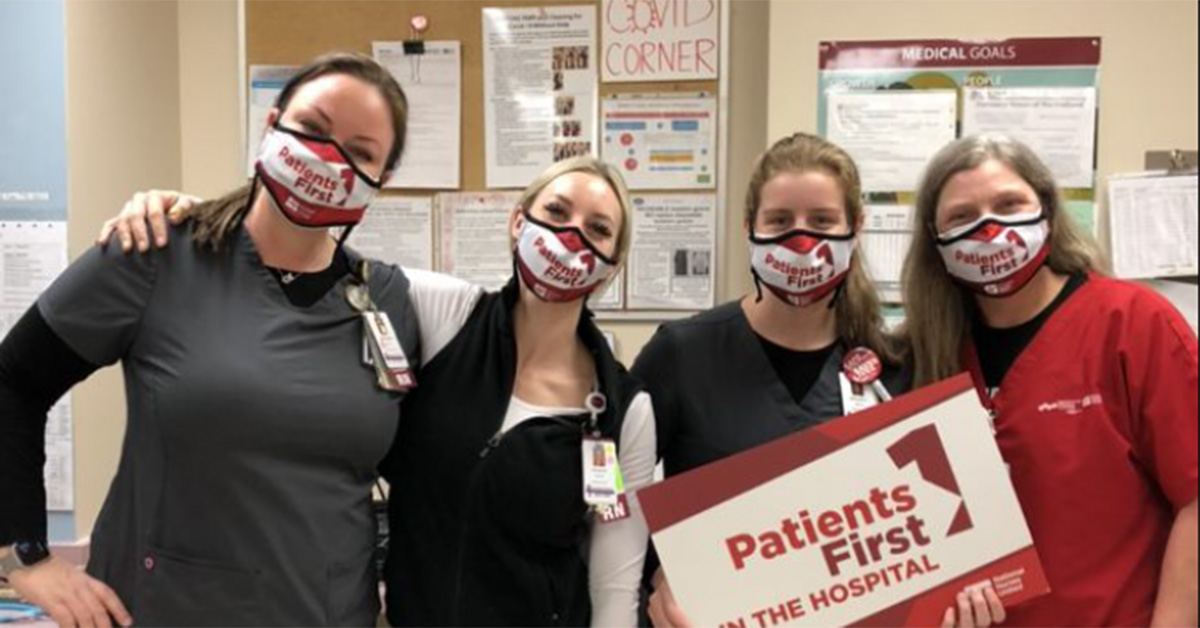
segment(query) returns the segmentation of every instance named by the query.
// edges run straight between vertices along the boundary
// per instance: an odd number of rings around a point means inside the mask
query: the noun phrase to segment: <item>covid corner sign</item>
[[[696,625],[750,628],[785,626],[937,626],[960,591],[990,585],[1009,608],[1049,592],[1047,580],[983,408],[967,375],[914,392],[893,402],[810,429],[641,491],[639,497],[676,600]]]

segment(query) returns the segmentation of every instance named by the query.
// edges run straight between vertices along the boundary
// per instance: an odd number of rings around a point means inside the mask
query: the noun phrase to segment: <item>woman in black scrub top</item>
[[[406,277],[399,269],[365,264],[329,235],[327,226],[353,226],[398,161],[404,144],[407,110],[404,94],[387,71],[366,56],[330,55],[301,70],[284,88],[269,116],[254,183],[199,208],[191,228],[176,227],[172,237],[191,242],[141,255],[124,255],[117,246],[88,250],[39,299],[0,345],[0,576],[62,626],[157,625],[375,625],[380,607],[373,560],[377,526],[370,496],[377,469],[397,430],[402,390],[379,383],[375,369],[362,364],[365,298],[352,303],[346,293],[365,295],[391,321],[401,348],[414,358],[420,345]],[[46,530],[42,446],[47,410],[65,391],[100,367],[120,361],[125,371],[128,425],[119,468],[94,530],[87,574],[45,554]],[[399,380],[401,364],[386,375]]]
[[[913,380],[907,345],[883,331],[880,301],[856,242],[865,222],[860,179],[854,160],[838,146],[813,135],[798,133],[776,143],[758,160],[745,201],[745,222],[752,253],[751,270],[758,292],[687,320],[664,324],[640,355],[632,370],[650,389],[659,431],[658,444],[668,478],[801,430],[877,405],[911,390]],[[1003,622],[1005,613],[994,592],[964,592],[945,616],[944,627],[981,628]],[[653,576],[649,614],[656,628],[690,626],[684,609],[678,608],[662,569]],[[873,384],[851,382],[847,365],[877,362],[877,379]]]

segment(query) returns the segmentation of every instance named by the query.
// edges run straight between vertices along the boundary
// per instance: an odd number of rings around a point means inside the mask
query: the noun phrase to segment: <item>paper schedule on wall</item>
[[[412,197],[380,196],[373,201],[362,222],[351,233],[348,244],[363,256],[408,268],[423,270],[434,270],[434,246],[432,197]]]
[[[963,135],[1004,134],[1027,144],[1050,168],[1059,186],[1065,188],[1092,188],[1094,184],[1094,158],[1096,133],[1096,89],[1092,87],[987,88],[964,88],[963,103]]]
[[[948,90],[924,91],[835,92],[828,94],[828,116],[827,138],[847,151],[859,165],[864,192],[894,192],[915,190],[924,167],[937,151],[955,139],[957,115],[957,92]]]
[[[406,52],[403,42],[373,42],[374,58],[387,68],[405,91],[409,109],[407,145],[400,166],[386,187],[414,189],[456,189],[460,188],[461,78],[461,49],[458,41],[426,41],[420,54]]]
[[[715,285],[713,267],[716,248],[716,197],[710,194],[663,195],[642,195],[634,198],[633,235],[629,262],[627,296],[628,308],[646,310],[692,310],[709,308],[714,305]]]
[[[822,134],[848,150],[859,163],[866,193],[912,192],[928,158],[948,142],[963,136],[1002,133],[1028,143],[1051,168],[1061,187],[1072,189],[1079,200],[1091,200],[1094,173],[1096,102],[1101,46],[1099,37],[982,39],[978,40],[934,39],[859,41],[824,41],[819,45],[818,128]],[[948,106],[961,100],[961,105],[951,114]]]
[[[1198,231],[1198,215],[1197,176],[1151,175],[1114,177],[1109,180],[1109,211],[1111,222],[1113,264],[1115,276],[1127,279],[1141,279],[1194,276],[1199,272],[1197,251]]]
[[[483,9],[486,182],[488,188],[523,188],[553,162],[576,156],[596,154],[597,84],[595,37],[596,10],[594,6],[565,6],[525,9]]]
[[[442,194],[437,197],[440,239],[440,271],[495,291],[504,286],[513,273],[513,260],[510,245],[509,219],[520,198],[520,194],[513,192],[494,192],[490,193],[454,193]]]
[[[864,229],[860,245],[872,278],[883,300],[889,303],[897,303],[901,301],[901,286],[903,265],[912,240],[911,223],[913,207],[901,205],[871,205],[866,208]]]
[[[619,168],[630,190],[714,189],[716,185],[717,104],[715,98],[705,97],[680,98],[663,96],[611,98],[604,100],[602,109],[601,147],[604,160]]]

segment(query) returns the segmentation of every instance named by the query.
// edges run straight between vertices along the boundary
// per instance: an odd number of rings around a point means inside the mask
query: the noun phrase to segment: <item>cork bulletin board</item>
[[[484,8],[595,7],[598,57],[604,55],[603,11],[612,17],[622,10],[645,17],[647,11],[685,11],[688,0],[389,0],[244,0],[244,52],[241,70],[243,86],[247,84],[251,66],[300,66],[322,54],[337,51],[371,54],[373,41],[401,42],[412,37],[410,22],[414,16],[425,16],[430,24],[422,39],[429,41],[459,41],[461,46],[460,192],[488,192],[486,170]],[[722,262],[725,185],[725,117],[727,74],[708,80],[604,83],[598,71],[597,97],[601,100],[628,95],[702,95],[716,100],[715,187],[690,191],[715,196],[715,242],[711,254],[712,292],[714,299]],[[603,319],[653,322],[678,317],[712,305],[694,303],[690,305],[634,308],[624,306],[599,314]],[[384,194],[400,196],[430,196],[455,190],[408,188],[386,190]],[[718,19],[727,22],[727,0],[712,0]],[[727,60],[727,41],[720,41],[720,59]],[[667,192],[642,188],[633,195]],[[640,32],[631,24],[630,33]],[[670,192],[689,192],[674,188]]]

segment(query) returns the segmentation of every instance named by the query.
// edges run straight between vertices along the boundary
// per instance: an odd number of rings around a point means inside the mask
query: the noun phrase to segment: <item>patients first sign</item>
[[[1009,607],[1049,591],[1032,540],[984,411],[967,376],[961,376],[859,414],[838,419],[642,491],[639,495],[669,582],[682,608],[696,624],[745,627],[860,625],[937,625],[962,589],[990,584]]]

